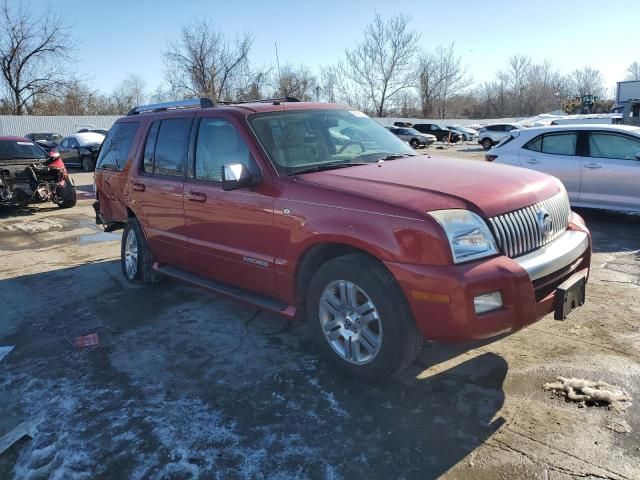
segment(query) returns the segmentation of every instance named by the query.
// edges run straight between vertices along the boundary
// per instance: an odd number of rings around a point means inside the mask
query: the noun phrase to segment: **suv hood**
[[[561,189],[558,179],[546,174],[523,168],[471,160],[424,156],[424,155],[334,170],[296,175],[297,180],[353,192],[400,206],[422,213],[432,210],[459,208],[470,209],[486,217],[490,217],[528,206],[549,198]]]

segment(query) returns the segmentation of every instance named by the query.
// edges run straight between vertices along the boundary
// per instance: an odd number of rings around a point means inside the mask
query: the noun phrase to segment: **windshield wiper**
[[[403,153],[395,153],[397,154],[392,154],[378,158],[378,161],[382,161],[393,160],[401,158],[416,156],[415,154]]]
[[[365,165],[369,165],[369,162],[355,162],[351,163],[345,162],[337,162],[333,163],[327,163],[315,165],[306,169],[298,170],[292,173],[295,175],[335,169],[344,168],[354,166]]]

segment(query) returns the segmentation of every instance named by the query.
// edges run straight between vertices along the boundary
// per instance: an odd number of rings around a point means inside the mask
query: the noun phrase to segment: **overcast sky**
[[[251,32],[256,39],[249,59],[258,66],[275,63],[274,44],[278,44],[280,63],[306,64],[312,68],[336,62],[345,50],[360,39],[364,28],[378,11],[383,17],[400,12],[412,16],[412,27],[421,34],[421,46],[428,49],[454,41],[476,83],[492,79],[514,53],[528,55],[536,61],[550,60],[565,73],[587,65],[601,70],[609,88],[613,88],[616,81],[624,79],[626,67],[634,61],[640,61],[640,0],[617,0],[612,2],[566,0],[456,1],[406,0],[402,2],[369,0],[278,1],[158,0],[109,0],[97,2],[89,0],[57,0],[51,3],[73,26],[73,32],[80,42],[78,50],[78,71],[90,80],[95,88],[108,92],[129,73],[140,74],[151,91],[163,81],[164,69],[161,53],[169,39],[178,37],[181,26],[196,17],[208,17],[230,36],[245,32]],[[38,11],[48,4],[43,0],[30,0],[33,10]]]

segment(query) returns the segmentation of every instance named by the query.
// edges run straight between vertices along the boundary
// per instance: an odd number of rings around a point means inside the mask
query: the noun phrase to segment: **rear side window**
[[[577,133],[569,133],[567,134],[563,134],[545,135],[543,138],[542,149],[542,153],[561,155],[575,155],[576,149],[577,137]]]
[[[114,125],[107,134],[101,147],[99,156],[97,161],[96,168],[117,171],[122,171],[127,162],[132,143],[139,126],[139,122],[128,122]]]
[[[143,172],[159,175],[175,177],[180,177],[184,176],[184,170],[192,120],[191,118],[179,118],[177,119],[166,119],[159,122],[159,126],[153,124],[147,139],[143,168]]]
[[[574,156],[576,153],[577,133],[563,133],[561,134],[549,134],[538,137],[526,144],[523,148],[537,152],[556,155],[567,155]]]

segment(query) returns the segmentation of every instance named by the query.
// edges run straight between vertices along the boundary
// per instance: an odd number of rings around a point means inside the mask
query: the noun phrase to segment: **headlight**
[[[498,250],[493,236],[483,219],[471,211],[459,209],[453,210],[443,210],[428,212],[431,216],[435,218],[442,227],[447,235],[453,256],[454,263],[460,263],[497,254]]]

